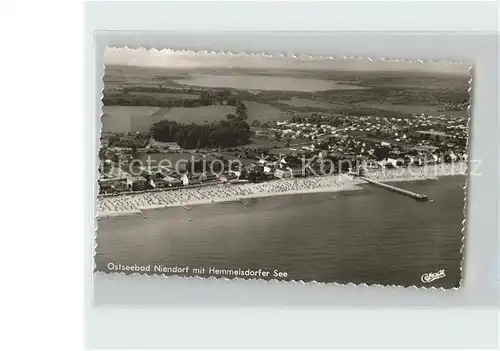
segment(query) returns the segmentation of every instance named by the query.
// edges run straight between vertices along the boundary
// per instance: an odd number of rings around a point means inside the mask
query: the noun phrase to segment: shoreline
[[[142,211],[180,207],[188,207],[200,205],[234,202],[250,199],[265,198],[278,196],[295,195],[315,193],[329,193],[346,191],[363,190],[358,184],[366,183],[364,181],[351,179],[347,180],[342,179],[344,181],[337,186],[310,188],[294,189],[283,191],[267,192],[254,189],[263,183],[249,183],[241,185],[230,185],[229,187],[222,185],[211,186],[204,190],[208,192],[221,191],[228,190],[229,188],[247,190],[251,189],[252,193],[240,194],[233,194],[217,198],[209,198],[199,199],[181,202],[181,201],[165,204],[154,204],[116,211],[103,212],[97,213],[97,218],[101,218],[123,216],[135,214],[139,215],[143,215]],[[289,185],[295,180],[278,180],[265,183],[272,185],[272,186]],[[196,193],[199,188],[184,189],[184,191]],[[166,191],[157,195],[171,195],[173,191]],[[98,202],[103,200],[112,202],[111,198],[100,198]],[[124,195],[130,197],[134,196],[147,195],[147,193],[133,195]],[[298,183],[302,183],[308,178],[300,178]],[[333,180],[318,177],[314,180]],[[121,197],[118,194],[114,199]],[[340,181],[340,179],[335,179],[336,181]]]
[[[338,189],[334,188],[308,189],[287,192],[267,193],[261,193],[238,197],[229,197],[221,199],[210,200],[206,199],[193,201],[189,203],[180,203],[165,205],[155,205],[134,210],[118,212],[114,212],[105,214],[100,214],[96,217],[100,218],[123,216],[134,214],[143,214],[143,211],[172,208],[184,207],[184,206],[188,207],[211,204],[216,204],[236,202],[241,202],[242,200],[255,199],[259,199],[271,197],[285,196],[320,193],[334,193],[348,191],[362,190],[362,188],[356,185],[351,186]]]
[[[326,176],[277,180],[261,183],[252,183],[225,185],[221,184],[208,186],[203,188],[180,189],[175,191],[145,192],[137,194],[118,195],[111,197],[97,198],[97,219],[120,216],[133,215],[144,215],[143,211],[176,207],[183,207],[188,211],[191,206],[241,201],[247,199],[316,193],[330,193],[348,191],[362,190],[361,184],[368,184],[363,180],[346,175],[330,175]],[[389,183],[436,180],[446,176],[465,175],[465,168],[460,172],[455,172],[455,167],[450,167],[434,174],[426,174],[424,168],[406,169],[396,169],[380,171],[368,171],[366,175],[370,178]]]

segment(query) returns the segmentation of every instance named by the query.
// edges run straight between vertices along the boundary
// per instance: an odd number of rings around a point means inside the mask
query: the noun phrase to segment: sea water
[[[144,211],[146,219],[141,214],[106,218],[99,221],[95,262],[97,271],[109,272],[108,263],[127,265],[156,265],[200,268],[230,270],[256,270],[287,272],[279,279],[326,282],[430,286],[421,281],[422,274],[444,270],[446,275],[431,285],[448,288],[458,286],[461,271],[462,221],[464,217],[464,176],[452,176],[438,179],[413,182],[390,183],[409,190],[428,195],[432,202],[422,202],[367,184],[361,190],[333,193],[320,193],[251,199],[245,201],[194,206],[188,211],[181,207]]]

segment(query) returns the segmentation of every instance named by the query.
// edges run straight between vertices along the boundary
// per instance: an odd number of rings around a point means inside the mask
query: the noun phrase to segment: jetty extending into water
[[[428,196],[424,194],[421,194],[400,188],[368,178],[363,176],[359,176],[359,178],[377,186],[412,198],[418,201],[426,201],[428,200]]]

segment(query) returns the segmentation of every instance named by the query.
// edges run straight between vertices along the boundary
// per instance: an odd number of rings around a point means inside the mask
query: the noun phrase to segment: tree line
[[[184,99],[180,98],[178,99],[170,97],[164,98],[157,96],[126,95],[114,95],[112,96],[104,96],[102,100],[104,106],[110,106],[114,105],[123,106],[142,106],[165,107],[188,107],[186,108],[206,106],[225,103],[226,105],[233,106],[237,106],[237,100],[234,96],[226,99],[222,99],[215,97]]]
[[[197,93],[192,89],[188,89],[181,91],[165,87],[159,86],[143,86],[124,88],[120,94],[110,94],[105,91],[102,101],[104,105],[135,106],[173,107],[195,107],[225,104],[231,106],[238,106],[238,99],[232,95],[230,89],[224,89],[213,91],[208,91],[204,90],[200,91],[198,95],[191,98],[182,98],[181,94],[188,93]],[[174,96],[161,96],[162,93],[175,94],[179,94],[179,99]],[[149,94],[134,94],[134,92],[139,93],[151,93]]]

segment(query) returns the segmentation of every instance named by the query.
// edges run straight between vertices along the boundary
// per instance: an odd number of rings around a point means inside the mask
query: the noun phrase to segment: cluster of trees
[[[309,116],[304,116],[296,115],[292,117],[291,121],[294,123],[309,123],[317,125],[324,124],[325,122],[321,114],[314,113]]]
[[[248,143],[251,135],[250,127],[245,121],[247,118],[245,105],[241,102],[237,105],[236,114],[227,114],[226,120],[202,124],[186,124],[173,121],[164,120],[156,123],[151,127],[150,132],[151,136],[155,139],[162,142],[176,142],[183,148],[191,149],[207,147],[232,147]]]
[[[149,136],[144,134],[132,133],[128,134],[118,133],[113,133],[107,137],[107,142],[108,146],[113,147],[119,147],[136,149],[145,147],[149,140]]]
[[[265,122],[261,123],[259,120],[255,119],[254,119],[251,124],[254,127],[270,128],[274,126],[275,124],[276,123],[269,122]]]
[[[183,99],[181,98],[177,99],[173,97],[164,97],[152,95],[151,96],[133,95],[114,95],[112,96],[104,96],[102,101],[105,106],[109,105],[130,106],[143,106],[166,107],[187,107],[187,108],[213,105],[222,103],[222,101],[216,98],[205,98],[201,99],[199,98]],[[237,98],[226,99],[226,104],[232,106],[236,106],[237,102]]]
[[[226,116],[227,120],[232,121],[244,121],[248,119],[247,110],[246,105],[242,102],[238,100],[235,101],[236,110],[235,114],[231,113],[227,114]]]

